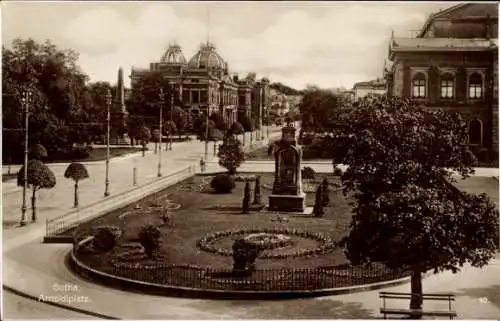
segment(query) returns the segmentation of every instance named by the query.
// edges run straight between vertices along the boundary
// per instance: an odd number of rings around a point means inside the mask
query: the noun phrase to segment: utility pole
[[[24,159],[24,172],[23,193],[21,213],[21,218],[20,225],[23,226],[26,224],[26,213],[27,209],[26,202],[26,195],[28,184],[28,140],[29,136],[28,132],[29,118],[29,107],[32,101],[32,93],[30,89],[24,92],[24,97],[22,98],[22,102],[25,108],[25,136]]]
[[[159,154],[158,165],[158,171],[157,176],[160,177],[162,176],[161,170],[162,156],[162,131],[163,115],[164,95],[163,88],[160,88],[159,97],[159,151],[158,156]]]
[[[173,82],[169,82],[170,94],[170,118],[171,124],[173,121],[173,116],[174,98],[174,86]],[[169,150],[172,150],[172,143],[173,139],[170,134],[169,136],[170,140],[169,145]]]

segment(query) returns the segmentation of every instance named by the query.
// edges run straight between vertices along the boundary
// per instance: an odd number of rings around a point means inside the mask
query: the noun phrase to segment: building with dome
[[[135,85],[139,79],[152,72],[161,72],[171,83],[183,107],[191,117],[207,113],[211,114],[217,112],[221,114],[229,124],[238,120],[238,114],[250,116],[256,114],[260,116],[263,112],[252,113],[252,94],[255,84],[244,80],[239,80],[238,75],[230,76],[228,64],[217,51],[214,45],[208,42],[200,45],[199,50],[187,61],[179,44],[170,44],[159,61],[150,63],[149,69],[132,68],[131,77],[131,87]]]

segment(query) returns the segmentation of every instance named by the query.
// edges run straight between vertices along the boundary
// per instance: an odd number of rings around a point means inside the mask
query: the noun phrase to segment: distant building
[[[376,80],[361,82],[354,84],[353,88],[354,96],[354,100],[358,100],[364,97],[382,95],[386,95],[387,91],[386,83],[385,79],[376,79]]]
[[[151,62],[149,69],[132,68],[131,77],[131,87],[135,85],[140,78],[152,72],[161,72],[173,85],[178,99],[190,116],[196,116],[200,113],[210,113],[219,112],[229,124],[238,120],[238,114],[250,115],[252,107],[252,91],[256,85],[244,81],[240,81],[237,76],[230,76],[228,64],[218,53],[212,43],[201,44],[197,53],[187,62],[179,45],[173,44],[168,47],[159,62]]]
[[[457,5],[431,15],[416,38],[391,38],[389,48],[389,59],[393,64],[386,72],[385,77],[388,83],[388,95],[407,98],[420,102],[429,108],[440,108],[461,113],[468,122],[469,136],[468,143],[483,155],[487,149],[498,153],[498,5],[494,3],[469,3]]]

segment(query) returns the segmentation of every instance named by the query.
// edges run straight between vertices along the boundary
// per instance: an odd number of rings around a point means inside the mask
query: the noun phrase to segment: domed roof
[[[218,54],[214,45],[208,43],[201,45],[199,51],[188,61],[188,66],[192,68],[209,68],[226,69],[227,66],[222,57]]]
[[[166,51],[161,58],[160,62],[162,63],[171,64],[185,64],[186,60],[183,54],[180,46],[174,43],[174,44],[169,45],[169,46]]]

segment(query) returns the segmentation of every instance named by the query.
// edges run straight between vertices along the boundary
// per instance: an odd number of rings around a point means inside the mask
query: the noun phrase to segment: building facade
[[[469,135],[468,142],[480,155],[485,155],[489,150],[498,153],[498,5],[493,3],[469,3],[454,6],[435,14],[431,15],[416,38],[391,38],[389,48],[389,56],[392,66],[385,71],[389,96],[404,97],[421,103],[431,109],[438,108],[458,112],[464,117],[468,124]]]
[[[354,84],[352,92],[353,92],[353,98],[355,101],[359,100],[364,97],[386,95],[387,91],[386,83],[385,79],[377,79],[371,81],[361,82]]]
[[[139,79],[152,72],[160,72],[173,85],[174,91],[189,116],[194,117],[202,114],[218,112],[222,115],[227,123],[231,124],[237,120],[239,112],[249,114],[249,105],[246,101],[249,97],[246,86],[238,81],[237,77],[230,76],[228,65],[218,53],[213,44],[207,43],[201,45],[197,53],[187,61],[184,56],[180,46],[176,44],[169,45],[159,62],[150,63],[149,69],[143,69],[133,68],[130,76],[132,88]],[[245,99],[240,100],[240,95],[243,91]],[[246,102],[241,106],[239,102]]]

